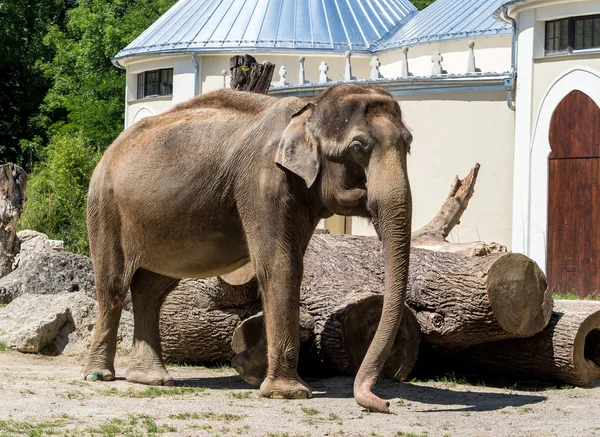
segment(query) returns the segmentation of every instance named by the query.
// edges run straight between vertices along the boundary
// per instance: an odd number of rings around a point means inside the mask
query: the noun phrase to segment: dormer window
[[[137,98],[140,99],[149,97],[168,96],[173,94],[173,68],[168,69],[163,69],[143,72],[137,75]]]
[[[570,54],[576,52],[594,49],[600,49],[600,15],[590,16],[574,17],[551,21],[546,22],[545,47],[545,51],[546,55]]]

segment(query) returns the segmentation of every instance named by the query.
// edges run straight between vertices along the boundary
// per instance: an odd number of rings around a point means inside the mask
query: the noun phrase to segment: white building
[[[126,127],[143,117],[159,113],[198,94],[227,86],[230,56],[246,53],[276,64],[271,96],[312,95],[331,84],[349,80],[383,86],[398,98],[414,138],[409,164],[414,206],[414,228],[422,226],[435,214],[445,198],[454,175],[465,175],[477,161],[481,166],[476,192],[461,222],[450,237],[453,241],[494,240],[535,259],[543,269],[547,268],[551,285],[585,294],[600,289],[600,226],[594,226],[600,201],[600,0],[439,0],[419,13],[408,0],[181,0],[115,57],[114,62],[127,70]],[[324,224],[333,231],[368,235],[374,231],[362,219],[333,217]],[[284,65],[286,77],[276,75]]]

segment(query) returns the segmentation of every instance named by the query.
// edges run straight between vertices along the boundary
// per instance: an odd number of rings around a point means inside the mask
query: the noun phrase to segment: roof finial
[[[412,75],[409,70],[408,57],[409,47],[406,46],[402,48],[402,51],[404,55],[404,60],[403,58],[402,64],[401,77],[408,77]]]
[[[469,57],[468,64],[467,73],[476,73],[482,71],[476,67],[475,57],[474,52],[475,43],[472,39],[468,42],[469,52]]]
[[[346,59],[345,74],[344,79],[345,81],[349,81],[356,80],[356,78],[352,76],[351,57],[351,51],[346,51],[345,54]]]
[[[443,70],[441,62],[443,61],[443,58],[439,51],[437,51],[432,55],[431,59],[432,65],[432,75],[440,75],[445,74],[447,73]]]
[[[304,68],[305,57],[300,55],[299,60],[300,64],[299,75],[299,84],[302,85],[309,83],[310,82],[305,79],[305,66]]]
[[[379,68],[381,64],[377,56],[373,56],[370,62],[371,69],[370,74],[370,79],[375,80],[382,78],[383,78],[379,70]]]
[[[279,86],[283,87],[289,85],[289,84],[286,79],[287,72],[285,66],[282,65],[280,68],[279,73],[280,78],[279,85]]]
[[[320,74],[319,79],[319,83],[325,83],[330,81],[327,74],[329,68],[326,62],[322,61],[319,67]]]

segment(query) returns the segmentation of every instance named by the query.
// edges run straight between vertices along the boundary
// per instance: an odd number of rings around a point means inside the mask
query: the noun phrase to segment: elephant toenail
[[[102,379],[102,375],[98,372],[94,372],[87,375],[86,380],[91,381],[101,381]]]

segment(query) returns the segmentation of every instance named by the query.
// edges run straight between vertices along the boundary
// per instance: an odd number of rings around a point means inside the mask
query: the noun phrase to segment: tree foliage
[[[15,162],[29,170],[35,158],[34,144],[44,142],[47,138],[45,134],[45,123],[39,109],[42,102],[51,84],[50,80],[42,74],[42,64],[50,60],[53,55],[52,49],[43,42],[50,26],[62,26],[67,2],[59,0],[0,0],[0,162]]]
[[[90,177],[100,155],[92,151],[83,135],[74,135],[66,133],[60,133],[53,136],[46,150],[46,159],[36,166],[35,171],[30,177],[27,189],[27,202],[25,206],[25,212],[20,222],[20,226],[25,229],[34,229],[47,234],[53,238],[65,241],[65,246],[70,250],[81,253],[88,253],[88,244],[85,217],[86,195]]]
[[[434,3],[435,0],[412,0],[413,5],[418,9],[421,10],[425,9],[428,6],[433,3]]]

